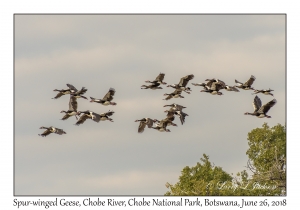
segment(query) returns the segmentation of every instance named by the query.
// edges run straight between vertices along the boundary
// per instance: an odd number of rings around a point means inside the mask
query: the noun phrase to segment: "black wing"
[[[83,114],[85,115],[82,115],[76,123],[75,125],[79,125],[84,123],[86,120],[86,119],[90,118],[87,114]]]
[[[146,125],[146,123],[142,121],[141,121],[138,128],[138,133],[142,133],[143,132]]]
[[[256,95],[252,104],[253,104],[254,112],[258,111],[261,107],[262,103],[259,97]]]
[[[101,117],[100,116],[100,115],[94,112],[92,112],[92,120],[96,122],[99,122]]]
[[[73,85],[69,84],[66,85],[71,89],[69,90],[73,93],[76,93],[78,91]]]
[[[67,133],[61,129],[57,128],[55,128],[55,133],[60,135],[65,134]]]
[[[194,75],[192,74],[190,75],[188,75],[184,77],[182,77],[178,85],[182,87],[184,87],[188,84],[189,80],[193,79],[194,77]]]
[[[45,130],[42,134],[38,134],[43,137],[44,137],[50,134],[51,133],[50,129]]]
[[[244,86],[251,86],[255,80],[256,79],[252,74],[250,78],[250,79],[244,83]]]
[[[160,73],[156,78],[155,81],[162,82],[164,78],[165,74],[164,73]]]
[[[103,98],[104,101],[111,101],[112,100],[115,93],[115,89],[114,88],[110,88],[108,92]]]
[[[266,114],[270,109],[272,107],[278,102],[276,101],[278,100],[274,99],[272,100],[266,104],[261,107],[258,111],[258,113],[262,113]]]
[[[153,120],[149,118],[146,118],[146,120],[148,128],[152,128],[153,124]]]
[[[104,116],[112,116],[114,113],[114,111],[110,111],[109,109],[109,111],[105,113],[102,113],[99,115],[103,117]]]
[[[77,99],[77,98],[71,95],[70,94],[69,106],[69,110],[77,111],[78,106]]]

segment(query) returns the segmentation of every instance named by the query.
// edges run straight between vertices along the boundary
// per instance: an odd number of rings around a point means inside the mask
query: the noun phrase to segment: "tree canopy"
[[[247,195],[251,196],[260,195],[285,195],[286,177],[286,127],[279,124],[271,128],[265,122],[261,128],[257,128],[248,133],[248,142],[249,148],[246,153],[249,157],[248,166],[249,171],[252,175],[250,176],[246,170],[240,171],[235,177],[224,171],[221,167],[213,165],[209,160],[209,156],[205,154],[200,158],[201,162],[197,162],[195,166],[191,167],[187,166],[183,168],[178,182],[173,185],[166,182],[166,186],[169,190],[164,195],[193,196],[223,196],[233,196],[235,195],[240,196]]]

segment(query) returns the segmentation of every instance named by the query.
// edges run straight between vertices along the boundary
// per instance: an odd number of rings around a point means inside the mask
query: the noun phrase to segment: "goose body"
[[[204,90],[199,91],[201,92],[205,92],[209,93],[213,95],[220,95],[220,96],[224,94],[221,92],[219,92],[220,90],[224,88],[224,84],[221,82],[212,82],[210,86],[211,87],[206,87],[205,85]]]
[[[143,118],[140,120],[135,120],[135,122],[140,122],[138,129],[138,133],[143,133],[146,126],[148,126],[148,128],[152,128],[154,122],[156,122],[156,120],[152,120],[151,118]]]
[[[66,134],[66,132],[61,129],[53,127],[54,126],[46,127],[43,126],[39,128],[42,129],[47,129],[41,134],[37,134],[40,136],[45,137],[50,134],[53,133],[60,134],[58,135]]]
[[[230,91],[241,92],[234,86],[230,86],[226,85],[224,89],[228,91]]]
[[[163,82],[163,81],[165,74],[164,73],[160,73],[156,78],[155,80],[151,81],[150,80],[144,81],[148,83],[159,84],[163,84],[164,85],[168,83]]]
[[[77,117],[75,118],[78,119],[77,116],[77,109],[78,105],[77,102],[77,98],[71,95],[70,94],[69,106],[69,110],[67,111],[62,110],[61,113],[65,113],[64,117],[60,120],[65,120],[72,116],[73,116]]]
[[[78,121],[77,121],[75,125],[79,125],[84,123],[87,119],[91,119],[96,122],[98,123],[100,120],[100,115],[94,112],[88,110],[86,111],[81,111],[77,112],[77,116],[78,114],[80,117]],[[79,115],[83,114],[82,116]]]
[[[254,99],[253,104],[254,112],[252,113],[246,112],[245,115],[250,115],[255,116],[259,118],[265,118],[263,117],[270,118],[272,117],[266,114],[270,109],[272,107],[278,102],[276,101],[278,100],[274,99],[270,101],[264,105],[262,107],[261,103],[262,105],[260,98],[256,95]]]
[[[160,83],[153,83],[149,85],[143,85],[142,84],[141,89],[150,89],[154,90],[158,89],[162,89],[164,88],[160,87]]]
[[[118,105],[114,102],[112,102],[113,98],[113,97],[115,93],[116,92],[114,88],[110,88],[108,92],[106,94],[102,99],[96,99],[92,97],[91,98],[90,96],[91,100],[90,102],[94,102],[99,103],[105,106],[110,105]]]
[[[170,109],[175,111],[180,110],[180,111],[185,108],[187,108],[183,106],[178,104],[173,103],[173,104],[168,105],[164,105],[164,107],[169,107],[167,106],[172,107]]]
[[[62,90],[55,89],[54,91],[60,92],[58,93],[57,94],[54,98],[51,99],[55,99],[59,98],[64,95],[70,94],[71,90],[70,92],[70,89],[60,89]]]
[[[183,91],[187,93],[191,93],[188,91],[191,91],[191,88],[190,87],[186,87],[186,86],[190,80],[192,80],[194,77],[194,75],[192,74],[181,78],[178,84],[174,84],[166,86],[168,87],[171,87],[176,89],[177,90]]]
[[[266,89],[262,90],[254,90],[254,91],[253,95],[254,94],[262,93],[262,94],[274,96],[274,95],[270,92],[275,90],[271,90],[269,87],[269,90],[264,90]]]
[[[245,83],[238,82],[240,81],[235,80],[235,83],[239,84],[234,87],[236,87],[246,90],[255,90],[253,89],[255,88],[251,87],[256,78],[252,75],[251,76]]]
[[[161,132],[170,132],[170,130],[166,128],[168,124],[168,122],[166,121],[160,121],[160,122],[158,125],[157,123],[155,127],[152,127],[152,128],[157,130]]]
[[[183,98],[185,97],[181,96],[182,91],[177,89],[175,91],[169,94],[165,93],[164,96],[168,96],[164,99],[162,100],[168,100],[172,98]]]
[[[108,112],[102,113],[100,115],[100,120],[103,121],[110,120],[108,121],[114,122],[112,121],[114,120],[109,117],[112,116],[114,113],[114,111],[110,111],[110,109]]]

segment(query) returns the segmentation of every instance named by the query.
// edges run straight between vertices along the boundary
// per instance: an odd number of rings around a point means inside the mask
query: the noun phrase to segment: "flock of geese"
[[[257,95],[259,93],[274,96],[271,89],[256,90],[252,86],[256,78],[252,75],[244,84],[236,80],[235,81],[236,85],[232,86],[227,85],[222,80],[216,79],[207,79],[202,83],[191,83],[195,86],[202,86],[204,89],[199,91],[221,96],[224,94],[220,90],[239,92],[239,89],[246,90],[254,90],[255,97],[253,102],[254,112],[246,112],[245,115],[251,115],[260,118],[271,118],[271,116],[267,115],[268,111],[275,105],[277,101],[275,98],[267,103],[263,105],[260,99]],[[54,89],[59,93],[52,99],[57,99],[64,95],[70,94],[69,107],[69,111],[60,111],[65,114],[61,120],[65,120],[72,116],[76,117],[77,121],[75,125],[83,124],[88,118],[96,122],[108,120],[112,122],[114,121],[110,118],[114,113],[114,111],[109,111],[104,113],[98,114],[89,110],[85,111],[77,111],[78,106],[77,101],[78,98],[89,99],[82,95],[86,93],[87,89],[83,86],[79,91],[72,84],[67,84],[68,89],[61,89],[63,90]],[[135,120],[135,122],[139,122],[138,133],[142,133],[146,127],[154,129],[163,132],[171,132],[166,126],[178,126],[173,122],[176,116],[178,116],[182,125],[184,124],[187,114],[182,111],[185,107],[181,105],[173,103],[174,104],[164,105],[164,107],[170,107],[170,109],[165,111],[167,113],[166,118],[160,120],[148,118],[143,118],[139,120]],[[167,93],[163,95],[167,97],[162,100],[169,100],[173,98],[185,98],[181,94],[184,92],[188,94],[192,91],[190,87],[187,87],[188,82],[194,78],[194,74],[191,74],[181,78],[178,84],[167,85],[167,87],[171,87],[175,89],[172,93]],[[159,89],[164,89],[160,86],[168,84],[164,80],[165,73],[160,73],[154,81],[147,80],[146,83],[151,83],[148,85],[142,85],[140,89],[150,89],[154,90]],[[112,102],[114,94],[116,92],[114,88],[110,88],[106,95],[101,99],[97,99],[90,97],[91,101],[105,106],[110,105],[116,105],[116,103]],[[41,126],[40,129],[46,129],[40,136],[44,137],[52,133],[55,133],[61,135],[67,133],[61,129],[52,126],[48,127]]]
[[[98,114],[92,111],[86,110],[88,111],[77,111],[78,105],[77,99],[82,98],[87,100],[89,99],[82,94],[85,94],[87,90],[84,86],[82,89],[78,91],[73,85],[69,84],[66,85],[70,88],[66,89],[60,89],[62,90],[54,89],[59,93],[52,99],[57,99],[64,95],[70,94],[69,107],[68,111],[66,111],[62,110],[61,113],[65,113],[61,120],[66,120],[72,116],[76,116],[77,122],[74,124],[78,126],[84,123],[87,119],[91,119],[96,122],[103,121],[107,120],[113,122],[113,118],[109,118],[114,114],[114,111],[109,111],[104,113]],[[98,99],[91,97],[90,96],[91,102],[99,103],[105,106],[110,105],[116,105],[116,103],[112,102],[114,94],[115,94],[115,89],[111,88],[110,88],[108,92],[106,94],[102,99]],[[55,133],[60,135],[65,134],[67,133],[61,129],[52,126],[48,127],[41,126],[40,129],[46,129],[42,134],[38,134],[43,137],[44,137],[52,133]]]

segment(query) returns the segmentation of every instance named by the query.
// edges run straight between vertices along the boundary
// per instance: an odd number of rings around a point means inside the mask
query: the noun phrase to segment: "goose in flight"
[[[185,97],[181,96],[182,90],[176,89],[175,91],[169,94],[165,93],[164,96],[168,96],[164,99],[162,100],[168,100],[172,98],[183,98]]]
[[[53,127],[54,126],[46,127],[43,126],[39,128],[42,129],[47,129],[41,134],[37,134],[40,136],[45,137],[50,134],[53,133],[60,134],[58,135],[66,134],[66,132],[61,129]]]
[[[190,80],[192,80],[194,77],[194,75],[192,74],[181,78],[178,84],[174,84],[166,86],[168,87],[171,87],[177,89],[175,90],[180,90],[185,92],[187,93],[191,93],[188,91],[193,91],[189,88],[191,87],[186,87],[186,86]]]
[[[185,117],[188,116],[189,116],[189,115],[185,113],[180,110],[175,111],[173,110],[166,110],[164,111],[168,113],[167,116],[167,117],[171,117],[173,115],[171,114],[179,116],[182,126],[185,121]]]
[[[269,87],[269,90],[264,90],[266,89],[262,90],[254,90],[254,93],[251,94],[255,94],[262,93],[266,95],[270,95],[274,97],[274,95],[270,92],[275,90],[271,90]]]
[[[255,90],[253,89],[255,88],[251,87],[256,78],[252,75],[251,76],[245,83],[238,82],[240,81],[235,80],[235,83],[239,84],[234,87],[236,87],[246,90],[251,90],[249,89]]]
[[[155,124],[157,125],[154,127],[152,127],[152,128],[157,130],[161,132],[170,132],[170,130],[166,128],[168,124],[168,121],[161,120],[159,124]]]
[[[156,122],[155,118],[153,121],[151,118],[143,118],[140,120],[135,120],[135,122],[140,122],[138,129],[138,133],[143,133],[146,126],[148,126],[148,128],[152,128],[154,122]]]
[[[231,86],[225,85],[225,88],[224,89],[228,91],[231,91],[240,92],[235,86]]]
[[[164,82],[163,81],[165,74],[164,73],[160,73],[156,78],[156,79],[152,81],[148,80],[144,82],[148,83],[152,83],[157,84],[155,83],[166,85],[164,84],[168,84]]]
[[[77,121],[75,125],[77,125],[77,126],[84,123],[87,119],[91,119],[96,122],[98,123],[100,120],[100,115],[94,112],[88,110],[86,111],[81,111],[77,112],[77,116],[78,114],[80,117],[78,121]],[[79,115],[83,114],[82,116]]]
[[[108,92],[106,94],[102,99],[96,99],[92,97],[91,98],[90,96],[91,100],[90,102],[94,102],[99,103],[106,106],[109,105],[118,105],[114,102],[112,102],[113,98],[113,97],[115,93],[116,92],[114,88],[110,88]]]
[[[221,82],[212,82],[211,86],[210,88],[205,86],[203,91],[202,89],[200,92],[205,92],[209,93],[213,95],[220,95],[220,96],[224,94],[222,92],[218,92],[222,89],[224,89],[224,84]]]
[[[245,115],[250,115],[255,116],[259,118],[265,118],[263,117],[270,118],[272,117],[266,114],[270,109],[272,107],[278,102],[276,101],[278,100],[274,99],[270,101],[264,105],[262,107],[262,104],[260,98],[256,95],[254,99],[253,104],[254,112],[252,113],[246,112]]]
[[[60,120],[65,120],[72,116],[75,116],[76,118],[76,120],[78,120],[77,115],[78,115],[77,112],[78,105],[77,100],[77,98],[71,95],[70,94],[69,106],[69,110],[67,111],[62,110],[61,113],[65,113],[64,117]]]
[[[149,85],[143,85],[142,84],[141,89],[150,89],[154,90],[158,89],[162,89],[164,88],[160,87],[160,83],[153,83]]]
[[[70,94],[70,89],[65,89],[57,90],[59,89],[54,89],[54,91],[60,92],[58,93],[57,94],[54,98],[51,99],[55,99],[59,98],[64,95]]]
[[[164,105],[164,107],[169,107],[167,106],[171,107],[170,110],[174,110],[175,111],[179,110],[180,111],[185,108],[187,108],[183,106],[178,104],[173,103],[173,104],[168,105]]]

